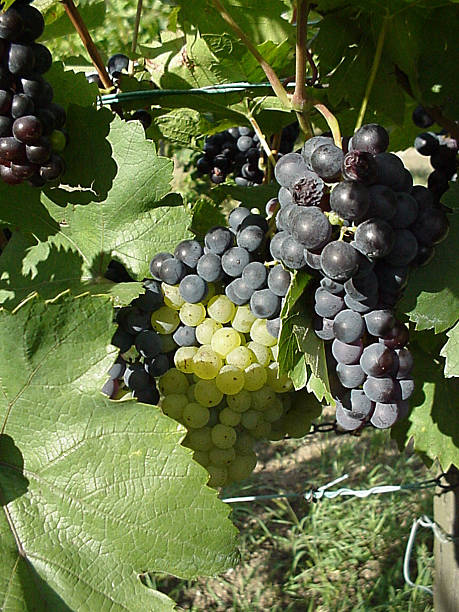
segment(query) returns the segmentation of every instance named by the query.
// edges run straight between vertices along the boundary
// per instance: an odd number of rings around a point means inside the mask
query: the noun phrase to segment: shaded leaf
[[[441,350],[440,355],[446,358],[444,371],[446,377],[459,377],[459,322],[452,329],[447,332],[448,340]]]

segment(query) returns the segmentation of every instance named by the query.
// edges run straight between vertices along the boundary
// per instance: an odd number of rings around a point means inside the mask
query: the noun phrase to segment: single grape
[[[197,264],[199,260],[203,254],[203,249],[200,243],[195,240],[184,240],[177,246],[174,252],[175,258],[181,261],[186,265],[191,268],[196,268]]]
[[[227,396],[227,403],[229,408],[235,412],[240,413],[244,412],[250,409],[251,405],[251,393],[243,388],[241,391],[236,394]]]
[[[387,222],[381,219],[376,218],[372,218],[358,225],[354,238],[356,248],[368,258],[373,259],[382,258],[390,253],[395,243],[395,235],[393,230]]]
[[[342,149],[333,144],[325,144],[315,148],[310,158],[310,164],[312,168],[318,175],[322,179],[327,182],[332,182],[338,179],[340,173],[344,155]]]
[[[260,319],[268,319],[277,317],[280,312],[281,304],[280,297],[275,294],[269,289],[263,289],[254,292],[250,300],[250,309],[255,316]]]
[[[344,286],[346,294],[353,299],[359,301],[364,301],[377,295],[379,286],[377,275],[371,270],[365,277],[355,277],[350,279],[344,283]]]
[[[238,247],[242,248],[249,252],[253,252],[257,250],[261,247],[265,237],[265,232],[260,227],[256,225],[252,225],[244,228],[237,232],[237,241]]]
[[[361,339],[365,331],[365,324],[364,320],[360,314],[349,309],[345,309],[340,311],[335,317],[332,324],[332,327],[335,338],[344,343],[351,344]]]
[[[323,340],[333,340],[335,336],[333,328],[333,319],[324,318],[320,316],[315,316],[313,323],[314,330],[317,336]]]
[[[209,316],[216,321],[223,324],[227,323],[232,320],[235,314],[236,310],[235,306],[226,296],[222,295],[217,295],[209,300],[207,307],[207,311]]]
[[[280,297],[284,297],[287,293],[289,288],[291,279],[291,275],[289,271],[284,269],[281,265],[277,265],[270,269],[267,280],[268,288],[276,295]]]
[[[145,388],[137,389],[133,390],[132,396],[140,402],[151,405],[157,405],[160,399],[160,395],[156,388],[151,386]]]
[[[238,230],[240,225],[245,218],[250,214],[250,210],[244,206],[240,206],[233,209],[230,214],[228,220],[229,225],[234,231]]]
[[[397,355],[398,359],[398,368],[396,378],[406,378],[411,372],[413,365],[413,359],[412,355],[408,349],[402,348],[395,351]]]
[[[342,165],[342,173],[345,179],[352,181],[359,181],[360,183],[369,184],[375,181],[377,173],[376,163],[373,155],[367,151],[351,150],[344,157]]]
[[[373,426],[379,429],[384,429],[388,428],[392,426],[399,420],[400,412],[398,403],[384,403],[376,402],[373,414],[372,415],[370,421]]]
[[[208,345],[202,345],[193,357],[193,373],[205,380],[209,380],[215,378],[222,366],[222,361],[220,356]]]
[[[251,391],[255,391],[259,389],[265,385],[267,380],[267,373],[266,368],[257,363],[253,363],[244,370],[245,377],[244,380],[244,389]]]
[[[385,185],[380,185],[378,184],[370,186],[368,190],[369,196],[369,207],[368,211],[370,216],[380,218],[386,221],[390,221],[395,216],[397,208],[397,203],[396,196],[393,190],[389,187]]]
[[[419,105],[413,110],[412,117],[413,122],[417,127],[422,128],[427,128],[433,125],[434,121],[424,108],[423,106]]]
[[[332,227],[327,218],[319,208],[315,207],[303,208],[299,209],[297,213],[292,220],[291,227],[292,237],[305,247],[312,250],[318,249],[325,245],[330,239],[332,231]]]
[[[374,310],[371,312],[367,313],[364,317],[368,333],[376,337],[383,338],[390,334],[396,322],[394,315],[390,310]]]
[[[307,166],[302,156],[296,153],[289,153],[277,161],[274,172],[277,182],[283,187],[289,188],[293,186],[293,184],[307,172]]]
[[[249,306],[239,306],[236,310],[236,312],[232,320],[232,327],[238,331],[242,333],[249,333],[251,327],[256,318],[251,311]]]
[[[351,244],[339,240],[328,243],[324,248],[321,255],[321,266],[324,274],[333,280],[340,282],[346,281],[350,278],[358,271],[359,262],[358,253]]]
[[[359,301],[355,300],[346,294],[344,297],[345,306],[349,309],[359,313],[363,315],[364,314],[368,313],[375,308],[378,300],[378,296],[369,296],[368,298]]]
[[[449,228],[449,222],[445,212],[437,208],[429,207],[420,212],[419,216],[411,227],[410,229],[418,241],[423,245],[429,246],[438,244],[445,239],[448,234]]]
[[[315,312],[322,317],[332,319],[344,308],[344,301],[342,297],[330,293],[321,287],[318,287],[315,292]]]
[[[400,397],[401,401],[409,399],[414,391],[415,386],[413,378],[409,377],[409,378],[398,379],[399,384],[401,393]]]
[[[234,238],[232,232],[228,229],[220,226],[216,226],[208,231],[205,237],[205,245],[209,250],[211,252],[218,255],[221,255],[232,246]]]
[[[208,289],[207,283],[199,276],[195,274],[189,274],[180,280],[179,290],[182,297],[185,301],[192,304],[196,304],[202,301],[206,296]],[[163,273],[164,271],[164,266],[167,266],[168,262],[167,260],[163,265]]]
[[[273,319],[269,319],[267,322],[267,330],[274,338],[278,339],[280,334],[281,325],[281,321],[280,317],[277,317]],[[272,351],[274,348],[278,348],[276,345],[276,347],[272,347]],[[276,361],[277,359],[277,354],[275,357]]]
[[[193,359],[197,351],[198,350],[196,346],[181,346],[175,351],[174,356],[174,364],[176,368],[182,372],[189,374],[193,373],[193,363],[194,365]]]
[[[190,403],[185,406],[182,418],[186,426],[198,429],[204,427],[208,423],[210,414],[207,408],[197,403]]]
[[[270,244],[270,253],[273,258],[278,261],[282,259],[282,254],[283,244],[285,239],[289,237],[289,233],[286,231],[281,231],[276,234],[272,237]]]
[[[376,377],[385,377],[391,374],[398,369],[397,357],[396,353],[382,344],[378,343],[373,343],[365,348],[360,359],[360,364],[365,373],[369,376]]]
[[[384,344],[386,346],[391,349],[399,349],[404,347],[408,343],[409,337],[409,331],[406,325],[398,321],[396,321],[394,326],[388,335],[381,340]]]
[[[223,327],[215,332],[211,340],[211,347],[220,357],[225,358],[231,351],[239,346],[241,342],[240,334],[234,329],[230,327]]]
[[[306,263],[304,256],[304,246],[292,237],[288,235],[285,239],[283,239],[280,251],[280,259],[286,266],[296,270],[304,267]]]
[[[358,340],[352,343],[345,343],[335,339],[332,344],[332,353],[337,362],[341,364],[350,365],[358,363],[363,351],[363,344],[361,340]]]
[[[228,466],[227,471],[228,478],[230,481],[239,482],[249,477],[254,470],[257,463],[257,459],[255,453],[249,455],[241,455],[236,457],[232,463]]]
[[[198,261],[196,270],[198,275],[204,280],[208,282],[214,282],[221,279],[223,273],[221,264],[221,260],[220,256],[211,252],[202,255]]]
[[[269,347],[265,345],[255,341],[251,341],[247,343],[246,348],[250,350],[252,354],[253,358],[251,362],[257,361],[256,362],[263,366],[268,366],[271,360],[271,352]],[[271,334],[269,334],[270,340],[272,343],[273,339]],[[275,342],[271,345],[274,346]],[[247,364],[247,366],[251,364]]]
[[[158,355],[161,351],[161,340],[159,335],[155,331],[151,330],[143,330],[136,336],[135,340],[135,344],[136,348],[140,354],[144,357],[148,358],[152,358]]]
[[[151,377],[157,377],[161,376],[169,370],[170,365],[169,358],[164,354],[160,354],[155,357],[151,359],[145,360],[144,365],[145,369]]]
[[[160,252],[153,257],[151,261],[149,266],[152,277],[156,280],[160,281],[161,279],[160,273],[162,265],[164,261],[173,257],[172,253],[164,252]]]
[[[361,364],[350,365],[338,363],[336,368],[336,372],[339,380],[342,385],[347,388],[357,388],[361,386],[365,380],[366,376],[360,365]]]
[[[195,327],[201,324],[205,320],[206,316],[206,309],[202,303],[191,303],[185,302],[181,307],[179,313],[179,317],[182,323],[186,326]]]
[[[180,323],[180,320],[177,311],[174,310],[166,306],[163,306],[157,310],[152,313],[151,318],[151,324],[154,330],[161,334],[172,334],[176,330]]]
[[[234,247],[226,251],[221,258],[221,262],[223,270],[228,276],[235,277],[239,277],[242,273],[244,269],[250,262],[250,256],[247,250],[238,246],[239,247]]]
[[[227,466],[233,462],[236,457],[236,453],[233,447],[228,449],[212,448],[209,453],[209,458],[213,465],[220,466]]]
[[[391,218],[390,223],[395,229],[404,229],[409,227],[416,219],[418,215],[418,204],[416,199],[408,193],[401,192],[396,194],[396,214]]]
[[[385,403],[390,403],[395,399],[396,391],[396,386],[394,380],[389,377],[382,378],[368,377],[363,385],[363,389],[366,395],[371,401]]]
[[[347,409],[339,399],[336,399],[336,414],[335,416],[337,424],[341,428],[346,431],[354,431],[362,427],[362,420],[354,415],[351,411]]]
[[[381,126],[372,122],[371,124],[366,124],[360,127],[352,136],[352,150],[366,151],[374,155],[386,151],[389,144],[389,136],[386,130]]]
[[[159,272],[160,274],[160,280],[170,285],[176,285],[185,277],[186,273],[186,269],[183,263],[174,257],[162,261]]]
[[[134,363],[132,364],[127,364],[125,371],[123,375],[123,379],[126,386],[133,390],[138,390],[147,388],[151,383],[150,377],[143,367],[140,363]]]
[[[216,380],[198,380],[194,387],[194,396],[197,402],[203,406],[210,408],[219,405],[223,398],[223,392],[216,386]]]
[[[375,158],[377,169],[377,177],[376,182],[391,187],[395,192],[402,191],[405,185],[406,181],[405,169],[402,161],[399,157],[392,153],[383,152],[376,155]]]
[[[252,290],[257,290],[262,288],[266,286],[267,274],[267,270],[263,263],[257,261],[253,261],[255,262],[248,263],[242,271],[242,278]]]
[[[218,448],[227,449],[233,446],[236,441],[236,431],[231,427],[222,424],[218,424],[211,428],[211,436],[213,444]]]
[[[316,137],[309,138],[304,144],[301,151],[301,154],[307,165],[310,170],[312,169],[311,163],[311,159],[312,155],[317,148],[324,145],[333,145],[333,139],[329,137],[321,136],[314,136]]]
[[[217,330],[222,328],[222,324],[210,318],[206,318],[205,320],[196,327],[196,338],[200,344],[210,345],[213,336]]]
[[[330,198],[330,203],[331,209],[337,213],[341,217],[349,221],[359,221],[365,217],[370,205],[369,193],[366,187],[359,183],[352,181],[344,181],[337,184],[331,193]]]
[[[293,385],[292,381],[286,374],[282,375],[279,374],[279,366],[277,362],[272,362],[267,369],[267,382],[270,387],[277,393],[285,393],[291,390]]]
[[[107,65],[107,69],[111,77],[118,78],[120,77],[122,73],[128,70],[129,63],[129,59],[125,54],[118,53],[111,56],[108,61]]]
[[[344,291],[344,285],[327,277],[323,277],[320,282],[320,286],[329,292],[335,295],[343,295]]]
[[[250,336],[253,341],[268,347],[274,346],[276,343],[276,341],[267,330],[266,325],[266,319],[256,319],[252,325],[250,332]],[[251,347],[248,345],[249,349]]]
[[[277,198],[280,205],[282,207],[289,205],[294,204],[294,201],[292,195],[290,191],[284,187],[281,187],[278,193],[278,194]]]
[[[372,401],[368,399],[363,390],[357,389],[353,389],[348,392],[345,395],[342,399],[343,406],[350,410],[353,417],[360,419],[364,419],[371,415],[375,405]]]
[[[222,367],[215,380],[217,388],[223,393],[227,395],[232,395],[240,392],[244,388],[245,380],[244,371],[232,365],[226,365]]]

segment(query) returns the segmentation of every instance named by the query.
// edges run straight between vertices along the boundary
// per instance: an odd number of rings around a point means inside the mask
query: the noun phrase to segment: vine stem
[[[362,102],[357,119],[354,132],[356,131],[362,126],[365,114],[378,69],[380,64],[384,44],[388,25],[390,17],[389,16],[385,16],[379,33],[374,57]]]
[[[143,4],[143,0],[138,0],[134,28],[131,47],[131,53],[135,53],[137,45],[138,37],[139,30],[142,12]]]
[[[274,168],[276,164],[276,161],[272,151],[263,134],[259,125],[256,120],[250,112],[248,118],[253,128],[259,139],[261,145],[267,156],[269,161]]]
[[[92,62],[96,69],[103,84],[106,89],[111,89],[113,85],[107,72],[104,64],[97,48],[90,35],[86,25],[80,15],[77,8],[72,0],[61,0],[61,1],[68,16],[80,37],[89,55]]]
[[[264,71],[277,97],[279,98],[286,108],[291,108],[291,105],[289,97],[279,78],[274,70],[271,66],[262,56],[250,40],[226,10],[219,0],[212,0],[213,4],[220,13],[221,16],[228,24],[246,46],[258,62]]]
[[[295,65],[295,89],[292,98],[292,106],[296,113],[298,122],[301,129],[307,139],[311,138],[313,134],[312,128],[308,116],[308,104],[305,81],[306,79],[306,69],[308,60],[307,41],[307,19],[309,12],[309,4],[307,0],[297,0],[296,9],[296,42]]]
[[[331,130],[334,142],[337,147],[342,148],[341,137],[340,129],[339,124],[335,116],[331,112],[323,103],[315,101],[313,105],[316,110],[321,113],[330,129]]]

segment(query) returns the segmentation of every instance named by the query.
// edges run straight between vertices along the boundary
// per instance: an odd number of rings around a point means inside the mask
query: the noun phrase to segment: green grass
[[[432,489],[407,493],[375,495],[365,499],[341,498],[311,504],[300,498],[288,501],[284,499],[260,503],[238,503],[233,505],[233,519],[240,531],[241,564],[216,578],[203,578],[191,583],[166,577],[156,580],[156,587],[169,594],[182,610],[251,612],[268,610],[272,612],[385,611],[432,611],[432,600],[428,594],[405,585],[402,575],[403,556],[412,521],[423,513],[432,515]],[[308,438],[298,441],[289,440],[259,447],[260,463],[250,482],[242,486],[227,488],[224,495],[259,494],[286,491],[301,492],[328,482],[344,473],[349,473],[349,479],[340,485],[352,488],[368,488],[376,485],[406,483],[426,479],[429,475],[417,457],[409,453],[400,454],[385,431],[365,431],[361,437],[322,435],[320,440]],[[419,584],[432,585],[433,557],[431,532],[420,531],[414,548],[411,573]]]

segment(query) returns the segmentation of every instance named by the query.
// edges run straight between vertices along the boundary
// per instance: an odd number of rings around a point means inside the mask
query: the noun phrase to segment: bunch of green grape
[[[165,414],[185,425],[188,430],[184,445],[192,449],[196,460],[207,469],[210,475],[209,486],[217,487],[247,478],[256,466],[257,458],[253,448],[258,439],[281,439],[286,433],[285,418],[292,404],[291,396],[292,382],[288,377],[279,375],[277,361],[277,340],[266,330],[266,320],[255,318],[248,305],[236,307],[226,295],[219,294],[208,297],[202,302],[193,304],[183,301],[177,286],[164,286],[164,306],[152,314],[152,328],[161,334],[171,334],[181,324],[194,328],[198,346],[183,346],[176,349],[174,356],[174,367],[160,377],[158,386],[161,397],[159,405]]]

